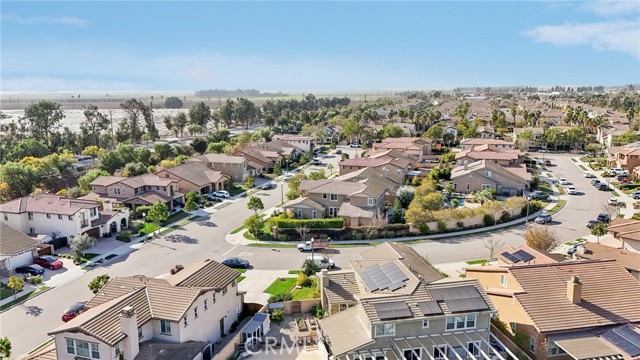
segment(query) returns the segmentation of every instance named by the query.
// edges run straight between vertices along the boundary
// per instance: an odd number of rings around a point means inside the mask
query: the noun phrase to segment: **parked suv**
[[[532,192],[528,195],[528,199],[531,200],[546,200],[549,198],[549,194],[543,191],[542,191],[537,190]]]
[[[604,213],[600,213],[596,219],[597,221],[605,223],[609,223],[610,219],[609,215]]]
[[[631,196],[634,198],[632,199],[640,199],[640,191],[636,191],[634,192],[633,192]]]

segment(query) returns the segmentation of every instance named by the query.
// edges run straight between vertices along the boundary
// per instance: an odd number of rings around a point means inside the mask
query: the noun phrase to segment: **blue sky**
[[[486,1],[340,2],[327,1],[281,2],[190,2],[144,1],[114,2],[2,1],[0,90],[5,91],[143,90],[193,90],[211,88],[256,88],[261,90],[384,89],[426,89],[465,86],[560,85],[614,85],[640,82],[640,1]]]

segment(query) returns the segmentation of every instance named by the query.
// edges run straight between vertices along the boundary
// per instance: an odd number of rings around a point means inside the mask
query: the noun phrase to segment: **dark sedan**
[[[67,322],[76,317],[84,308],[86,304],[86,302],[76,302],[64,312],[61,318],[63,322]]]
[[[36,264],[31,264],[33,265],[27,265],[15,268],[16,273],[21,273],[35,275],[40,275],[44,273],[45,269],[41,266]]]
[[[246,260],[238,257],[234,257],[232,258],[228,258],[223,260],[222,263],[223,264],[232,268],[239,268],[246,269],[250,267],[250,263]]]
[[[41,256],[43,257],[38,257],[34,259],[34,263],[48,269],[55,270],[61,268],[63,265],[62,261],[52,256]]]

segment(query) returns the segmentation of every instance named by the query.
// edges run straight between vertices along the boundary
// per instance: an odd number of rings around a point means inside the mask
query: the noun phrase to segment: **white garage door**
[[[32,264],[33,260],[32,252],[31,251],[27,251],[27,252],[22,253],[15,256],[9,259],[9,266],[11,269],[15,269],[17,267],[25,265]]]

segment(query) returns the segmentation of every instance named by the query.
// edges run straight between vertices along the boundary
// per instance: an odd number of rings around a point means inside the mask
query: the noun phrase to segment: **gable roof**
[[[185,287],[203,287],[219,289],[223,288],[236,279],[238,275],[236,271],[216,261],[208,259],[201,262],[195,263],[185,267],[184,269],[167,279],[171,285]]]
[[[125,177],[117,176],[99,176],[90,183],[90,185],[103,186],[108,186],[120,181],[126,179]]]
[[[407,245],[396,242],[385,242],[360,254],[363,259],[397,259],[414,274],[429,283],[443,279],[445,277],[436,268],[425,259],[417,253],[414,249]]]
[[[509,246],[501,248],[496,251],[500,260],[507,264],[512,265],[524,265],[553,263],[557,263],[558,261],[553,255],[533,248],[526,245],[522,245],[518,247],[513,247]],[[504,256],[503,253],[508,252],[506,253],[512,254],[519,251],[524,251],[534,257],[528,262],[519,261],[515,263],[510,259]]]
[[[39,195],[31,195],[15,199],[1,204],[1,212],[20,214],[25,212],[42,213],[47,213],[63,215],[72,215],[83,209],[89,209],[96,208],[100,206],[98,202],[90,200],[77,199],[64,196],[43,194]]]
[[[513,146],[513,143],[505,141],[506,140],[491,138],[472,138],[464,140],[459,144],[464,145],[484,144],[501,145],[508,145]]]
[[[209,169],[206,165],[201,162],[190,162],[178,166],[161,170],[180,178],[197,186],[204,186],[213,183],[218,183],[223,177],[230,177],[222,173],[222,172]]]
[[[144,186],[158,186],[163,187],[168,186],[173,183],[177,183],[177,180],[169,178],[162,178],[157,175],[153,174],[144,174],[142,175],[125,178],[119,182],[133,188],[136,188]]]
[[[323,273],[322,274],[326,279],[327,284],[324,289],[329,302],[335,304],[337,303],[352,302],[356,301],[354,295],[361,293],[360,289],[356,280],[355,273],[350,270],[342,270],[338,271],[334,271]]]
[[[228,163],[241,164],[246,162],[245,158],[241,156],[235,156],[223,154],[208,153],[198,157],[200,160],[212,163]]]
[[[584,252],[578,251],[576,254],[577,257],[587,259],[610,259],[615,260],[622,266],[631,271],[640,272],[640,253],[629,251],[625,249],[611,247],[597,243],[590,242],[586,242],[581,245],[584,249]]]
[[[538,332],[548,332],[579,329],[640,321],[640,309],[637,298],[629,294],[640,294],[640,283],[614,260],[585,260],[551,264],[512,266],[508,268],[524,291],[514,295],[532,320]],[[579,276],[582,284],[582,302],[574,305],[567,297],[567,284],[573,274]]]
[[[316,210],[323,211],[324,213],[324,206],[317,202],[307,197],[300,197],[298,198],[288,202],[287,204],[282,207],[285,208],[294,208],[298,206],[299,205],[303,205]]]
[[[485,160],[480,160],[467,164],[466,169],[464,165],[458,166],[453,169],[451,173],[451,178],[452,180],[475,172],[488,170],[499,173],[512,179],[524,183],[530,180],[531,176],[521,164],[515,164],[511,166],[503,166],[495,164]]]
[[[38,243],[36,240],[4,223],[0,222],[0,233],[1,237],[0,246],[0,256],[12,256],[35,248]]]

